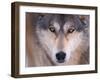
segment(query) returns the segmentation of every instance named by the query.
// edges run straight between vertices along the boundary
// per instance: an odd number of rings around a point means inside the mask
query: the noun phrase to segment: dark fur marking
[[[41,27],[39,28],[42,29],[47,30],[50,25],[54,25],[52,23],[54,20],[55,18],[56,22],[58,22],[60,26],[60,31],[64,32],[63,31],[63,28],[64,24],[68,21],[70,21],[74,23],[73,26],[75,26],[75,29],[79,32],[83,30],[85,30],[83,29],[89,26],[88,24],[90,23],[86,24],[85,22],[87,21],[84,21],[80,20],[78,15],[69,15],[65,14],[67,15],[63,14],[47,14],[45,15],[39,16],[37,20],[37,24],[36,22],[37,26]],[[88,15],[87,14],[87,16],[88,16]],[[89,22],[89,21],[88,20],[88,22]]]

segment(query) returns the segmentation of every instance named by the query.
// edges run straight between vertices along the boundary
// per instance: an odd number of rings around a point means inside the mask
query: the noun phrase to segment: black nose
[[[58,52],[56,55],[56,57],[59,63],[63,63],[65,59],[66,55],[66,53],[65,53],[61,51],[62,52]]]

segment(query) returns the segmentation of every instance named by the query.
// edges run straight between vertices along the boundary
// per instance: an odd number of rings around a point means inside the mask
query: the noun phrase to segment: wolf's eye
[[[75,31],[75,30],[76,29],[72,28],[68,30],[68,33],[71,33]]]
[[[49,29],[51,32],[55,32],[55,28],[52,26],[50,26]]]

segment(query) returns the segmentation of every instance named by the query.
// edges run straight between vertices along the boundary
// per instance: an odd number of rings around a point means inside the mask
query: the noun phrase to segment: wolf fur
[[[26,18],[26,66],[30,67],[37,66],[53,66],[70,65],[88,64],[89,64],[89,16],[87,15],[81,15],[57,14],[41,14],[27,13]],[[60,51],[64,52],[66,55],[64,61],[60,63],[57,59],[56,54],[60,52]],[[50,27],[54,27],[55,31],[56,32],[51,32],[49,28]],[[73,29],[74,27],[74,31],[72,33],[68,32],[71,28]]]

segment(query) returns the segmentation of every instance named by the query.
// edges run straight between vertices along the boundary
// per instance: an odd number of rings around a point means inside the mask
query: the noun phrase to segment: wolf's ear
[[[89,15],[80,15],[79,18],[81,22],[85,25],[89,25]]]
[[[45,15],[44,14],[40,14],[38,17],[38,20],[42,20]]]

